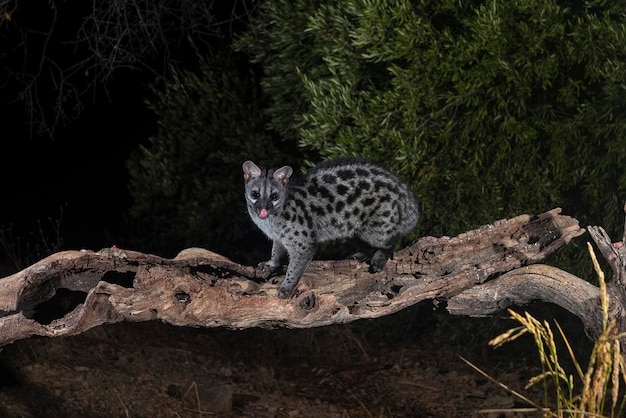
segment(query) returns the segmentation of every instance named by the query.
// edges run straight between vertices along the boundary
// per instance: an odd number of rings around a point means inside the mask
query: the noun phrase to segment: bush
[[[250,31],[239,40],[238,48],[250,54],[264,69],[263,87],[270,100],[266,112],[272,127],[282,134],[295,136],[303,150],[319,152],[322,156],[358,155],[379,159],[409,183],[421,202],[423,214],[419,234],[454,235],[491,221],[524,213],[540,213],[557,206],[586,223],[600,224],[613,233],[622,230],[622,203],[626,198],[626,125],[624,96],[626,83],[626,21],[623,2],[573,2],[568,8],[554,0],[456,2],[449,0],[427,2],[351,0],[336,4],[310,0],[265,2]]]

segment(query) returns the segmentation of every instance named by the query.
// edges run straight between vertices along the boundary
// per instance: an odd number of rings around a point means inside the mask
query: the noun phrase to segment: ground
[[[538,357],[530,339],[510,343],[496,350],[487,345],[487,340],[516,324],[506,318],[455,318],[424,303],[389,317],[349,324],[302,330],[224,329],[201,329],[177,327],[158,322],[128,323],[100,326],[74,337],[25,339],[6,346],[0,352],[0,415],[11,417],[200,417],[211,416],[264,417],[534,417],[542,414],[514,412],[510,409],[528,406],[469,367],[460,357],[467,359],[502,383],[529,396],[539,403],[543,403],[543,388],[523,389],[529,378],[540,372]],[[573,334],[572,341],[585,340],[579,323],[558,309],[559,322],[572,323],[565,331]]]

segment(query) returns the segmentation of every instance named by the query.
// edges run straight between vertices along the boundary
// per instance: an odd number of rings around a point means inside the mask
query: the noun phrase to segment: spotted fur
[[[313,258],[318,243],[343,238],[358,238],[375,249],[370,262],[370,271],[375,272],[383,270],[398,240],[412,231],[418,221],[419,213],[417,202],[409,188],[394,175],[374,162],[359,158],[348,157],[325,161],[316,166],[301,180],[292,180],[293,169],[287,166],[276,169],[262,169],[249,160],[243,163],[246,202],[251,219],[273,242],[271,259],[258,265],[263,271],[271,272],[278,268],[283,257],[288,254],[289,260],[286,276],[278,291],[279,297],[289,298]]]

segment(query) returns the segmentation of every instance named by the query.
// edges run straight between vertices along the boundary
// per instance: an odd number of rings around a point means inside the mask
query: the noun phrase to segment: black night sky
[[[75,46],[79,28],[90,9],[82,10],[79,2],[70,2],[21,4],[14,10],[10,21],[4,21],[0,27],[0,134],[3,146],[0,163],[3,190],[0,226],[5,233],[5,239],[22,242],[37,241],[41,224],[46,235],[51,239],[55,232],[50,223],[61,219],[59,232],[63,242],[63,249],[98,249],[114,245],[131,249],[128,211],[131,203],[126,162],[132,151],[156,132],[155,118],[144,102],[149,95],[149,84],[166,72],[170,63],[185,61],[189,49],[169,45],[167,59],[155,50],[141,65],[115,70],[105,80],[89,87],[89,71],[74,71],[71,81],[82,95],[80,102],[82,107],[77,118],[56,125],[53,135],[38,134],[38,126],[31,123],[24,87],[42,62],[44,66],[35,91],[48,119],[54,114],[57,81],[45,73],[54,74],[56,68],[66,68],[88,57],[90,52]],[[57,9],[54,35],[44,42],[53,20],[51,6]],[[74,113],[70,104],[65,110],[69,114]]]
[[[38,231],[37,219],[51,233],[48,217],[55,222],[62,215],[60,232],[66,249],[98,249],[115,244],[126,245],[126,217],[130,202],[126,161],[132,151],[152,133],[155,125],[150,113],[143,102],[146,82],[137,79],[135,73],[117,78],[109,87],[109,98],[103,96],[95,103],[87,103],[79,118],[56,132],[54,138],[29,136],[26,116],[20,104],[3,104],[2,114],[7,118],[2,124],[6,129],[2,135],[5,148],[0,166],[4,189],[0,225],[11,225],[14,233],[27,238]]]
[[[0,155],[0,172],[3,188],[0,227],[11,240],[38,241],[39,222],[48,236],[55,233],[48,220],[55,222],[62,217],[59,232],[65,249],[98,249],[113,245],[142,251],[133,245],[128,213],[132,201],[128,188],[129,177],[126,162],[130,153],[156,133],[156,118],[144,102],[150,95],[150,83],[168,76],[172,64],[188,69],[196,63],[196,52],[190,45],[189,39],[205,48],[223,42],[245,26],[250,13],[259,4],[245,1],[194,3],[194,9],[185,14],[175,9],[161,15],[155,40],[162,42],[161,46],[120,34],[121,47],[131,48],[129,58],[109,72],[107,65],[114,65],[111,56],[94,54],[94,42],[80,30],[89,24],[93,6],[112,14],[97,17],[103,22],[116,17],[116,3],[94,5],[70,0],[61,2],[18,2],[11,12],[0,11],[0,72],[0,138],[4,147]],[[53,135],[38,133],[39,128],[30,116],[28,91],[25,87],[38,74],[36,88],[32,90],[48,121],[54,117],[60,78],[59,74],[69,68],[68,80],[76,91],[69,91],[70,103],[63,103],[64,111],[77,118],[56,124]],[[80,112],[75,112],[76,104],[71,99],[80,95]],[[130,10],[123,10],[123,14],[142,20]],[[191,19],[193,27],[185,26],[185,19]],[[105,75],[97,80],[94,74],[98,72]],[[87,28],[86,33],[100,33]]]

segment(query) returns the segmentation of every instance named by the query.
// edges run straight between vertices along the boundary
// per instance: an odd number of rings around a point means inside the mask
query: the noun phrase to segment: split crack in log
[[[397,252],[383,272],[370,274],[367,265],[354,260],[314,261],[305,273],[293,298],[286,300],[276,297],[276,290],[283,276],[264,281],[257,269],[235,263],[220,255],[198,248],[185,249],[174,259],[114,248],[98,251],[67,251],[54,254],[15,274],[0,280],[0,346],[35,335],[46,336],[74,335],[101,324],[128,321],[160,320],[178,326],[246,328],[251,327],[280,327],[299,328],[320,326],[388,315],[424,300],[447,301],[450,313],[466,315],[489,315],[511,304],[525,303],[532,299],[542,299],[565,307],[578,315],[586,314],[597,304],[598,292],[596,287],[564,272],[547,266],[534,265],[584,232],[576,219],[560,214],[560,207],[536,216],[522,215],[506,220],[501,220],[455,237],[423,237],[413,245]],[[566,298],[551,289],[572,294]],[[563,282],[550,284],[546,277]]]

